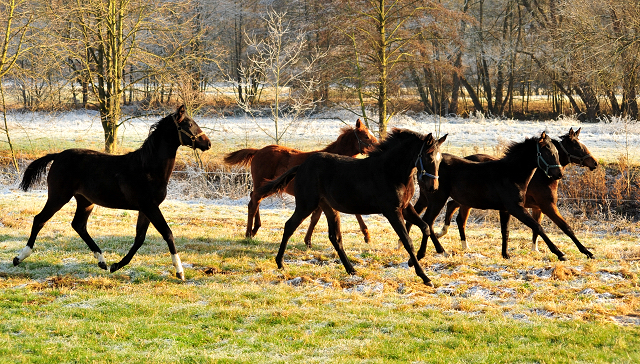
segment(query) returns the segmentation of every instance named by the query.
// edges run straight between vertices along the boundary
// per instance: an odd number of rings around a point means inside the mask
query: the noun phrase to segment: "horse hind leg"
[[[447,234],[453,217],[453,214],[459,209],[460,205],[459,203],[453,200],[450,200],[446,205],[446,209],[443,227],[442,226],[441,232],[436,234],[438,238],[442,237]]]
[[[458,213],[456,220],[461,241],[461,250],[468,250],[469,246],[466,237],[466,225],[470,214],[471,208],[467,206],[461,206]]]
[[[370,242],[370,234],[368,230],[368,228],[362,217],[362,215],[356,214],[355,216],[359,224],[360,229],[363,234],[365,243],[369,244]]]
[[[249,203],[248,204],[248,212],[246,233],[245,234],[246,238],[250,238],[254,237],[261,226],[261,223],[259,210],[259,206],[262,199],[257,193],[254,188],[254,190],[251,194]]]
[[[49,219],[58,211],[71,199],[70,194],[67,198],[64,194],[50,191],[48,199],[40,213],[35,216],[33,222],[30,236],[25,247],[21,251],[18,256],[14,257],[13,261],[13,265],[16,266],[29,256],[31,255],[36,238],[39,233]],[[52,196],[58,196],[53,198]]]
[[[531,214],[535,221],[539,224],[540,224],[543,218],[542,211],[538,208],[532,208],[531,210]],[[532,231],[532,251],[539,252],[538,245],[538,237],[539,235],[534,231]]]
[[[80,195],[76,195],[77,206],[74,218],[71,224],[73,228],[83,240],[94,254],[94,256],[98,261],[98,266],[107,271],[107,265],[105,260],[99,247],[87,232],[87,221],[95,205],[89,201],[84,197]]]
[[[322,210],[324,211],[328,226],[329,239],[337,252],[340,259],[348,274],[354,275],[356,272],[345,253],[342,243],[340,225],[340,216],[338,212],[325,203],[321,203]]]
[[[312,248],[311,238],[316,225],[320,218],[322,213],[322,209],[318,208],[312,213],[310,220],[310,223],[305,236],[304,240],[305,244],[308,248]]]

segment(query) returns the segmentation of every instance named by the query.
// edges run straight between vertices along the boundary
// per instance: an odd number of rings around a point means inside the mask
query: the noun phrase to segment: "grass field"
[[[113,274],[100,270],[90,251],[70,226],[75,204],[71,202],[48,223],[36,242],[34,254],[16,268],[10,262],[26,242],[33,217],[45,203],[45,194],[12,191],[0,196],[0,362],[20,363],[123,362],[143,363],[264,362],[333,362],[598,363],[632,363],[640,361],[640,249],[637,224],[621,219],[613,221],[587,221],[569,218],[580,239],[598,258],[588,261],[558,229],[546,223],[551,238],[570,259],[560,263],[545,247],[540,254],[530,252],[530,231],[512,221],[510,260],[500,258],[500,232],[494,214],[473,214],[467,232],[471,251],[460,251],[455,224],[442,242],[452,256],[435,256],[432,244],[422,264],[437,287],[426,287],[406,264],[406,252],[395,250],[397,238],[382,216],[366,216],[373,238],[371,245],[364,244],[353,216],[343,215],[344,246],[359,274],[347,275],[328,241],[324,221],[319,224],[312,249],[306,249],[302,241],[305,229],[299,229],[288,245],[284,270],[277,270],[274,260],[284,223],[293,210],[274,207],[261,209],[263,225],[255,240],[243,240],[246,206],[167,201],[160,207],[173,230],[186,272],[186,283],[175,279],[168,248],[152,227],[146,242],[128,266]],[[89,221],[89,231],[104,251],[108,263],[120,260],[133,242],[136,213],[97,207]],[[416,243],[420,240],[417,230],[411,233]]]

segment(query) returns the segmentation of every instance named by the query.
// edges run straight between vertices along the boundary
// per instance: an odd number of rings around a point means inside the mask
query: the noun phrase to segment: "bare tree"
[[[7,107],[4,89],[4,79],[7,74],[12,71],[18,60],[26,54],[30,49],[24,46],[25,42],[24,38],[31,25],[34,18],[31,5],[28,1],[12,0],[0,1],[0,84],[0,100],[2,104],[3,120],[3,126],[2,130],[5,134],[11,153],[12,161],[16,170],[19,171],[19,169],[10,135],[6,112]]]
[[[317,85],[317,81],[313,76],[314,65],[325,55],[319,52],[310,58],[302,57],[307,47],[307,40],[303,32],[292,29],[286,19],[286,13],[279,13],[275,11],[269,11],[265,19],[267,27],[267,33],[263,38],[256,35],[248,35],[248,67],[240,67],[241,79],[257,82],[260,89],[266,89],[273,95],[269,102],[269,115],[273,122],[273,129],[261,128],[265,134],[279,144],[291,126],[295,125],[304,114],[312,109],[318,101],[313,98],[314,91]],[[253,102],[237,93],[237,102],[246,112],[253,114],[257,111]]]

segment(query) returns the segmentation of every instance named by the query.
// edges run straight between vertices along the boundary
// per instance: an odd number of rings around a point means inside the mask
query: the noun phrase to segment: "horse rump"
[[[19,187],[24,191],[28,191],[29,188],[35,183],[40,180],[44,173],[48,164],[52,161],[57,157],[59,153],[55,153],[51,154],[48,154],[40,158],[33,161],[26,169]]]
[[[239,150],[226,154],[223,160],[225,164],[232,165],[237,165],[239,164],[244,166],[248,166],[259,149],[253,148],[247,148]]]

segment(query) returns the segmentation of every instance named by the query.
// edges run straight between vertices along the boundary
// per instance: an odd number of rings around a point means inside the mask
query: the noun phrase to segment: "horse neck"
[[[529,141],[524,141],[525,145],[520,146],[524,155],[525,156],[510,154],[499,160],[497,162],[504,164],[504,168],[515,182],[528,182],[531,178],[538,167],[535,143],[538,143],[534,138]],[[529,151],[532,147],[535,151]]]
[[[569,155],[565,152],[565,148],[561,145],[562,141],[558,141],[554,139],[552,139],[552,141],[558,152],[559,156],[559,161],[561,166],[564,167],[571,163],[571,161]]]
[[[318,152],[323,152],[342,155],[349,156],[353,156],[359,154],[360,150],[355,146],[358,142],[352,142],[347,139],[351,137],[343,134],[335,141],[330,144]]]
[[[177,151],[179,145],[166,138],[162,138],[157,134],[152,134],[144,143],[142,147],[138,151],[138,158],[141,164],[142,170],[153,177],[159,178],[168,182],[168,180],[174,168]]]
[[[412,147],[410,152],[401,147],[396,147],[381,155],[373,157],[369,157],[374,164],[383,164],[387,177],[393,180],[397,183],[406,184],[410,182],[414,168],[416,168],[416,161],[418,157],[418,150]]]

